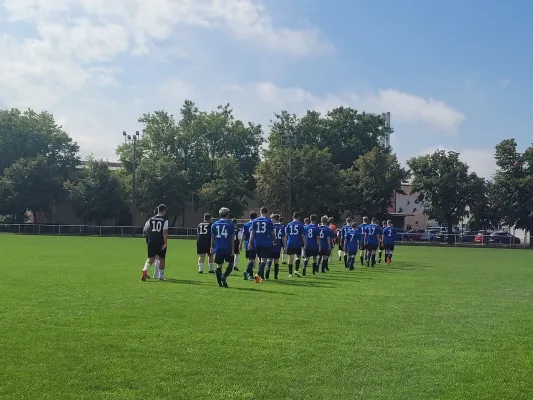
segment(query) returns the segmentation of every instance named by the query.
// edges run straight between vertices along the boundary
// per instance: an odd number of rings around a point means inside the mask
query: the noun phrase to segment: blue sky
[[[511,2],[392,0],[356,1],[276,0],[116,0],[111,3],[103,0],[0,0],[0,106],[45,109],[50,110],[80,144],[84,153],[112,160],[123,129],[135,130],[140,128],[136,120],[142,113],[164,108],[176,114],[185,97],[196,101],[201,108],[209,109],[220,103],[231,102],[238,117],[267,125],[273,113],[285,108],[300,115],[311,107],[323,111],[341,104],[372,112],[390,111],[395,132],[391,143],[401,160],[440,148],[459,151],[475,172],[489,177],[494,169],[493,150],[496,143],[505,137],[515,137],[524,148],[532,141],[526,117],[533,103],[530,73],[533,69],[533,25],[528,21],[533,12],[533,3],[522,1]]]

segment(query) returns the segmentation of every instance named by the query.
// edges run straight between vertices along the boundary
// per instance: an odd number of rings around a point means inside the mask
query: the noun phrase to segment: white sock
[[[344,256],[342,254],[342,251],[340,250],[338,250],[338,256],[340,257]]]
[[[214,271],[214,263],[209,263],[209,269],[210,271]]]
[[[282,250],[281,256],[281,260],[283,264],[285,261],[285,254]]]
[[[234,256],[234,267],[238,267],[239,256],[240,255],[236,254]]]
[[[159,270],[159,278],[161,281],[164,277],[164,270]]]
[[[203,272],[204,264],[203,262],[199,262],[198,264],[198,268],[199,272]]]
[[[149,268],[151,264],[150,265],[149,261],[146,261],[146,262],[143,268],[143,271],[148,271]]]
[[[154,278],[158,278],[159,276],[160,271],[159,270],[160,262],[159,260],[155,260],[154,267]]]

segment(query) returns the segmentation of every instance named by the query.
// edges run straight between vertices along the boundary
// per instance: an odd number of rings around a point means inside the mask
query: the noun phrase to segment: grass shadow
[[[258,288],[231,288],[229,289],[233,289],[239,291],[254,292],[264,294],[278,294],[290,296],[296,296],[296,294],[294,293],[284,292],[269,290],[262,290]]]
[[[167,278],[165,282],[168,283],[178,284],[197,285],[203,285],[207,283],[205,282],[195,281],[191,280],[177,279],[171,278]],[[157,280],[150,280],[153,282],[157,282]]]

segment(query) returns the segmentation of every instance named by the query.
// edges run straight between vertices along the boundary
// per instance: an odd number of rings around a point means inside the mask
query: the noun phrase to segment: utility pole
[[[132,224],[131,222],[132,228],[132,235],[136,234],[135,233],[134,227],[135,225],[135,209],[136,187],[136,145],[140,138],[140,134],[138,130],[132,135],[128,135],[126,131],[123,131],[123,133],[125,144],[129,143],[133,145],[132,174],[132,195],[131,204]]]
[[[290,221],[292,220],[292,155],[293,149],[296,145],[296,136],[292,133],[285,133],[287,134],[282,134],[280,138],[282,147],[288,147],[288,216],[287,220]]]

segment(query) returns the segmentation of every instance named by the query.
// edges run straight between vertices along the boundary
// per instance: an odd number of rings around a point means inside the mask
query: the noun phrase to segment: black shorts
[[[359,247],[360,250],[362,251],[366,250],[366,245],[363,243],[361,243]]]
[[[229,264],[234,262],[234,256],[233,256],[230,254],[223,252],[225,253],[215,253],[215,257],[214,260],[215,264],[220,265],[224,264],[225,262]]]
[[[256,254],[258,258],[263,259],[267,259],[272,258],[272,247],[265,247],[257,246],[256,249]]]
[[[240,254],[240,242],[237,240],[235,240],[234,243],[234,254]]]
[[[301,254],[301,247],[288,247],[287,250],[287,255],[296,255],[300,256]]]
[[[365,247],[366,250],[371,251],[376,251],[378,249],[379,245],[377,244],[366,244]]]
[[[153,258],[157,256],[161,259],[165,259],[167,250],[166,247],[163,251],[162,247],[163,245],[159,243],[148,243],[147,249],[148,257],[149,258]]]
[[[339,249],[340,251],[344,251],[344,249],[342,241],[341,240],[338,244]]]
[[[315,257],[319,255],[318,249],[307,249],[306,247],[305,252],[305,257],[307,258],[311,257]]]
[[[246,258],[249,260],[255,260],[257,255],[256,250],[257,249],[254,249],[250,250],[246,249]]]
[[[320,251],[319,255],[322,256],[329,257],[331,253],[331,250],[328,249],[324,249]]]
[[[271,251],[271,255],[270,259],[271,258],[274,260],[279,260],[281,255],[281,251],[283,250],[273,250]]]
[[[197,255],[201,255],[205,254],[209,255],[211,254],[210,251],[211,251],[210,244],[205,243],[201,243],[197,242]]]
[[[358,255],[357,254],[357,250],[355,251],[348,251],[348,255],[353,257],[354,256]]]
[[[384,248],[386,249],[384,250],[389,250],[393,251],[395,247],[395,244],[393,243],[385,243]]]

